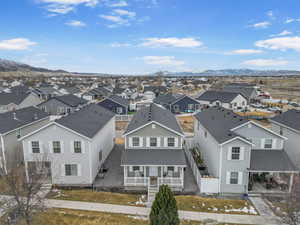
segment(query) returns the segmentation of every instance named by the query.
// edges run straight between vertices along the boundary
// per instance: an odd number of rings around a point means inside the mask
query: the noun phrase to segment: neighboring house
[[[53,98],[53,97],[62,95],[62,93],[58,90],[51,86],[41,86],[39,87],[34,89],[34,92],[41,98],[39,99],[48,100],[49,98]]]
[[[153,102],[159,104],[163,106],[167,109],[171,111],[173,113],[192,113],[196,111],[200,110],[200,103],[196,100],[186,95],[176,94],[172,94],[168,93],[170,94],[160,95],[155,98]]]
[[[231,109],[235,110],[239,109],[243,109],[247,108],[248,102],[247,104],[247,100],[242,94],[238,93],[221,91],[208,90],[210,91],[206,91],[200,95],[197,99],[201,104],[209,106],[219,106],[223,107],[227,109]]]
[[[22,143],[18,139],[39,128],[49,123],[49,115],[41,110],[32,106],[24,108],[11,112],[1,113],[0,116],[0,144],[0,164],[3,160],[8,169],[11,166],[16,166],[15,162],[19,163],[23,161],[23,154]]]
[[[59,86],[59,90],[63,95],[72,94],[78,96],[79,96],[81,91],[80,88],[79,88],[75,86],[61,86],[60,88]]]
[[[232,83],[225,86],[224,85],[223,91],[231,92],[235,93],[239,93],[241,94],[246,98],[249,103],[254,102],[258,99],[259,93],[255,85],[246,83]]]
[[[124,183],[125,189],[146,189],[150,186],[158,187],[162,184],[167,184],[175,190],[182,190],[184,186],[184,168],[187,166],[183,149],[184,135],[174,115],[168,110],[153,103],[148,107],[143,108],[136,113],[129,124],[124,134],[125,140],[125,149],[122,153],[121,165],[124,170]]]
[[[156,97],[161,94],[166,94],[168,90],[167,91],[167,87],[163,86],[144,86],[143,88],[143,92],[146,93],[146,92],[150,92],[154,93]]]
[[[287,111],[271,119],[270,120],[272,127],[271,129],[276,132],[288,138],[289,139],[285,142],[284,147],[287,153],[295,165],[300,169],[300,145],[299,147],[300,141],[300,111],[298,110],[293,109],[288,111]]]
[[[87,100],[84,99],[71,94],[66,95],[58,96],[49,99],[46,101],[38,105],[39,108],[48,113],[52,115],[60,115],[68,113],[72,113],[77,110],[78,110],[87,104]]]
[[[96,88],[95,88],[89,91],[86,92],[81,96],[85,99],[89,101],[94,100],[96,100],[110,96],[112,93],[112,91],[104,87],[98,87]]]
[[[45,165],[48,168],[49,180],[53,185],[64,186],[82,186],[91,187],[103,163],[113,148],[115,135],[115,117],[113,113],[102,107],[95,104],[91,104],[78,111],[61,118],[21,138],[23,143],[25,164],[27,171],[35,167],[40,162],[36,159],[43,159]]]
[[[23,93],[25,92],[18,92],[4,93],[0,93],[0,113],[2,113],[27,107],[31,106],[35,106],[41,103],[41,101],[39,97],[34,93],[29,91],[30,92]]]
[[[98,103],[98,105],[99,105],[117,114],[122,115],[126,115],[128,112],[129,107],[130,103],[128,100],[117,95],[113,95],[109,97]]]
[[[286,138],[252,121],[250,121],[222,107],[211,107],[195,115],[195,132],[194,141],[199,148],[201,156],[207,167],[209,176],[218,178],[218,193],[226,194],[233,193],[248,193],[248,191],[259,192],[278,191],[278,189],[267,189],[267,180],[261,179],[257,179],[265,174],[265,178],[268,176],[274,180],[279,177],[284,173],[285,177],[280,179],[286,184],[286,191],[290,191],[292,186],[293,174],[297,170],[284,149],[284,143]]]

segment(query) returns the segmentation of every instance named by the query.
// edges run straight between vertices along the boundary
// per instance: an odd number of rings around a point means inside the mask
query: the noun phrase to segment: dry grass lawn
[[[32,225],[148,225],[149,223],[145,217],[141,217],[119,214],[105,213],[88,211],[84,211],[64,209],[52,209],[40,214],[35,217]],[[190,221],[182,221],[180,225],[204,225],[200,222]],[[4,225],[6,224],[0,221],[0,225]],[[22,223],[18,225],[25,225],[25,223]],[[232,225],[240,225],[238,224],[229,224]],[[226,225],[224,224],[218,224],[221,225]]]
[[[121,144],[121,145],[125,144],[125,139],[120,137],[116,137],[118,138],[115,138],[115,144]]]
[[[124,121],[116,121],[116,129],[117,131],[124,130],[125,130],[128,124],[128,122]]]
[[[184,132],[193,133],[194,131],[194,117],[192,116],[177,116],[178,122],[180,123],[181,127],[182,128]]]

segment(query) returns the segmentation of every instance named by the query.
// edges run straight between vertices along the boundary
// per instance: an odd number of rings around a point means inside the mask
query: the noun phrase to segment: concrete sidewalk
[[[96,203],[84,202],[76,201],[56,200],[52,200],[48,199],[46,202],[46,206],[53,208],[62,208],[80,210],[96,211],[101,212],[126,214],[142,216],[148,216],[151,210],[148,208],[129,206],[108,204]],[[186,220],[203,221],[209,219],[217,221],[219,223],[229,223],[242,224],[271,225],[282,224],[277,217],[272,217],[248,215],[219,214],[213,213],[206,213],[186,211],[179,211],[179,215],[180,219]]]
[[[275,216],[273,212],[270,208],[265,202],[262,198],[263,197],[249,197],[250,200],[253,204],[261,216],[269,216],[273,217]]]

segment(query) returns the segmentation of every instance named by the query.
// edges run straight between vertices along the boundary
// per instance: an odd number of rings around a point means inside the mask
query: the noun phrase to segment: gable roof
[[[105,126],[110,119],[114,117],[115,114],[108,110],[96,104],[91,104],[74,113],[72,113],[55,121],[57,123],[72,130],[89,138],[93,138],[98,132],[100,130]]]
[[[155,103],[162,104],[170,104],[176,100],[178,99],[172,94],[170,93],[166,94],[161,94],[157,97],[154,100]]]
[[[231,131],[232,129],[248,122],[250,121],[236,114],[231,111],[221,107],[212,107],[210,108],[202,111],[196,114],[195,117],[208,131],[215,139],[217,142],[221,144],[225,142],[238,137],[243,139],[247,141],[245,138],[237,134],[233,131]]]
[[[183,133],[174,115],[168,110],[164,108],[153,103],[150,106],[142,108],[136,113],[135,113],[124,134],[125,135],[146,125],[152,122],[155,122],[162,125],[163,126],[182,135]]]
[[[249,99],[252,96],[253,92],[256,92],[256,89],[251,87],[239,87],[229,86],[231,87],[226,87],[222,90],[226,92],[239,93]]]
[[[43,111],[33,106],[28,107],[24,108],[14,111],[6,112],[0,114],[0,125],[1,123],[0,129],[0,133],[3,134],[21,127],[42,119],[48,117],[49,115]]]
[[[79,105],[86,104],[88,101],[82,98],[80,98],[72,94],[67,94],[69,95],[56,96],[51,99],[57,99],[59,101],[63,102],[63,103],[72,107],[77,107]],[[50,98],[48,101],[51,100]]]
[[[210,102],[217,101],[217,100],[224,103],[229,103],[237,97],[240,93],[232,92],[220,91],[208,90],[210,91],[206,91],[197,98],[197,100],[208,101]]]
[[[277,116],[276,116],[269,120],[272,121],[273,121],[284,125],[295,130],[300,131],[300,112],[299,110],[291,109]]]
[[[130,106],[129,105],[129,101],[127,99],[120,97],[122,96],[115,95],[111,95],[113,96],[110,96],[107,98],[117,103],[126,107]]]
[[[0,93],[0,105],[7,105],[13,103],[17,105],[18,105],[29,95],[31,94],[29,93],[18,93],[14,92],[12,93]]]
[[[143,92],[145,92],[149,91],[153,92],[157,94],[161,93],[165,93],[167,91],[167,87],[163,86],[144,86],[143,88]]]

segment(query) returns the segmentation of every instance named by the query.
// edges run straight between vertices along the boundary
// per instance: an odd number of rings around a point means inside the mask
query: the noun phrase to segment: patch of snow
[[[132,218],[138,220],[148,220],[148,218],[144,216],[136,216],[128,215],[129,218]]]
[[[229,209],[225,209],[225,212],[236,212],[250,214],[257,215],[257,213],[254,207],[252,206],[248,207],[250,208],[246,207],[245,207],[237,209],[233,208]]]

